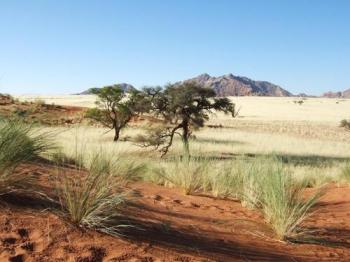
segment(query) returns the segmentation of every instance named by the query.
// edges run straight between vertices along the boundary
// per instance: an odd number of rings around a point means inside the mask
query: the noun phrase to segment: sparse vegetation
[[[0,123],[0,194],[8,193],[9,192],[20,189],[28,189],[28,184],[29,186],[34,178],[29,174],[20,172],[18,168],[21,164],[34,159],[52,147],[49,143],[49,134],[34,129],[33,127],[17,121],[2,120]]]
[[[117,208],[124,200],[124,195],[120,190],[121,183],[118,178],[118,174],[113,173],[112,167],[114,164],[110,158],[103,154],[99,153],[94,155],[91,159],[87,169],[81,166],[77,166],[75,170],[74,175],[70,174],[66,174],[62,171],[59,172],[56,187],[59,198],[64,214],[70,222],[76,225],[98,230],[105,233],[113,235],[118,235],[118,229],[123,225],[118,225],[116,219],[119,213]]]
[[[143,101],[143,95],[137,91],[133,91],[127,94],[118,84],[113,86],[107,86],[100,89],[96,88],[91,89],[92,93],[98,96],[98,102],[96,100],[97,108],[89,109],[86,113],[86,117],[94,120],[100,123],[104,126],[114,131],[114,137],[113,139],[115,142],[119,140],[120,135],[120,131],[128,124],[131,119],[139,113],[145,111],[145,104]]]
[[[283,167],[279,162],[275,160],[269,163],[267,169],[260,173],[261,177],[259,177],[256,190],[259,192],[259,204],[267,222],[271,224],[271,226],[276,234],[277,238],[284,240],[294,238],[305,232],[299,226],[308,215],[311,209],[317,201],[320,195],[321,190],[306,199],[302,196],[305,188],[302,184],[296,184],[288,170]]]
[[[350,129],[350,121],[349,121],[345,119],[343,119],[342,121],[341,119],[340,126],[340,127],[347,128],[345,129]]]
[[[151,106],[151,111],[165,124],[156,128],[148,137],[138,137],[139,142],[144,146],[153,146],[161,151],[163,157],[166,154],[173,143],[175,134],[180,136],[183,144],[185,156],[189,156],[189,140],[193,131],[203,127],[205,122],[209,120],[209,115],[216,111],[220,111],[226,114],[231,113],[232,118],[236,116],[235,105],[227,98],[216,98],[216,92],[212,89],[203,87],[193,82],[176,85],[167,85],[164,90],[157,88],[150,88],[143,90],[148,95]]]
[[[152,108],[156,122],[151,127],[158,125],[146,142],[162,150],[163,146],[168,147],[163,153],[167,153],[170,146],[174,148],[166,159],[155,158],[153,153],[134,145],[135,141],[148,127],[137,123],[131,128],[126,129],[126,138],[122,137],[124,143],[112,143],[111,134],[106,134],[106,129],[94,127],[85,127],[81,132],[62,129],[67,132],[57,132],[61,147],[50,152],[49,158],[57,164],[58,174],[55,187],[64,217],[77,226],[94,229],[113,235],[118,235],[120,227],[119,216],[119,209],[125,198],[124,189],[132,181],[144,180],[168,187],[175,187],[181,189],[184,195],[209,195],[215,198],[239,200],[243,207],[259,211],[273,230],[279,240],[292,240],[305,232],[301,225],[311,212],[320,194],[318,190],[310,196],[303,193],[305,188],[321,188],[325,183],[349,181],[347,160],[342,160],[346,150],[342,142],[328,133],[331,138],[325,142],[321,139],[310,142],[310,133],[299,133],[296,129],[288,141],[296,147],[288,147],[289,154],[280,153],[281,157],[267,157],[275,150],[281,152],[285,149],[287,136],[277,135],[267,128],[273,124],[264,124],[263,129],[256,133],[248,133],[261,127],[254,123],[248,132],[233,129],[234,125],[241,124],[230,122],[232,117],[218,116],[225,119],[225,126],[208,118],[212,112],[200,109],[187,115],[180,113],[187,107],[180,103],[190,97],[201,96],[200,87],[190,86],[186,97],[177,97],[172,90],[175,86],[169,86],[166,92],[160,89],[145,89],[142,98],[152,104],[143,106],[144,112]],[[32,132],[33,128],[18,122],[5,122],[1,125],[8,128],[0,129],[1,137],[6,137],[7,133],[23,133],[13,146],[17,148],[21,144],[28,144],[24,138],[31,140],[36,137],[40,140],[41,136]],[[208,103],[208,107],[227,113],[234,113],[234,104],[227,100],[212,100],[205,91],[202,103]],[[17,188],[24,188],[30,180],[29,176],[12,176],[8,184],[3,183],[2,192],[8,192]],[[21,158],[8,168],[2,168],[3,177],[19,173],[15,171],[19,164],[48,149],[44,142],[42,147],[36,151]],[[159,101],[163,96],[173,100],[180,99],[179,104],[174,103],[174,109],[160,111],[161,106]],[[179,138],[164,137],[164,129],[175,128],[173,136],[179,131]],[[334,159],[309,154],[316,151],[326,156],[330,152],[335,154]],[[199,129],[204,126],[205,121],[209,121],[209,128]],[[198,102],[191,98],[188,103],[193,105]],[[184,134],[184,122],[190,118],[187,126]],[[199,92],[192,95],[191,87]],[[342,161],[341,168],[335,166]],[[192,149],[189,156],[189,142]],[[81,145],[77,145],[77,140],[81,140]],[[241,125],[240,129],[250,127]],[[286,127],[281,125],[278,130]],[[136,115],[136,108],[132,115]],[[299,154],[292,154],[296,150]],[[2,147],[7,148],[5,143]]]
[[[271,226],[275,233],[277,238],[282,240],[293,239],[304,233],[300,225],[309,214],[311,209],[317,201],[321,193],[321,189],[308,198],[304,198],[304,191],[306,184],[296,182],[291,173],[276,157],[264,157],[253,161],[245,162],[231,163],[232,166],[219,164],[209,160],[205,161],[197,161],[186,158],[162,162],[161,168],[156,169],[156,174],[151,176],[152,181],[165,186],[181,188],[185,194],[209,193],[215,197],[224,198],[238,198],[242,201],[242,205],[251,208],[261,210],[266,220]]]
[[[343,168],[341,172],[341,179],[348,183],[350,182],[350,164],[348,161]]]
[[[165,161],[161,163],[160,167],[156,167],[154,170],[157,176],[153,177],[154,181],[158,184],[170,187],[177,187],[181,188],[186,195],[193,194],[197,193],[203,190],[204,178],[209,175],[209,162],[197,162],[192,160],[188,158],[180,158],[173,161]]]
[[[74,165],[81,166],[84,164],[81,162],[81,158],[77,157],[78,156],[74,157],[69,156],[61,149],[63,148],[58,148],[50,154],[50,159],[55,162],[58,166],[70,165]]]

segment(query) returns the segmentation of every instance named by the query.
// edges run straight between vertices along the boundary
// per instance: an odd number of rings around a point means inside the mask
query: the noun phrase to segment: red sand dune
[[[311,230],[309,239],[304,240],[314,243],[287,243],[274,240],[272,232],[266,224],[259,212],[243,208],[239,202],[228,200],[219,200],[204,196],[184,196],[180,191],[138,181],[127,186],[135,193],[128,204],[123,207],[123,222],[132,225],[121,232],[123,236],[117,238],[89,230],[79,229],[71,226],[50,210],[42,210],[48,205],[30,196],[9,196],[1,203],[0,218],[0,261],[51,261],[212,261],[350,261],[350,188],[330,185],[314,212],[303,225]],[[35,168],[42,184],[50,193],[46,178],[55,171],[49,164],[43,164],[39,167],[32,165],[24,168],[31,171]]]

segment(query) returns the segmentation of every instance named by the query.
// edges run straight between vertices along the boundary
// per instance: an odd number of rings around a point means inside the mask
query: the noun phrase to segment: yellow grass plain
[[[340,120],[350,117],[350,99],[311,98],[305,98],[302,106],[294,102],[301,98],[291,97],[231,97],[230,98],[241,110],[239,119],[255,121],[304,121],[322,123],[334,123],[338,124]],[[19,95],[15,97],[22,101],[34,101],[39,99],[44,101],[49,104],[53,103],[59,105],[66,105],[88,107],[94,107],[96,99],[96,96],[92,95]],[[221,117],[217,120],[218,122],[225,121],[232,121],[232,119],[228,117]]]
[[[350,118],[350,100],[344,99],[314,98],[305,98],[303,104],[294,103],[300,98],[288,97],[231,97],[232,101],[240,108],[239,117],[235,118],[222,114],[214,114],[206,124],[223,127],[213,128],[206,127],[194,132],[195,137],[190,144],[192,155],[212,157],[219,159],[228,160],[241,157],[274,154],[284,157],[289,164],[295,169],[295,174],[303,176],[308,175],[313,176],[332,177],[338,175],[350,156],[350,133],[339,126],[340,120]],[[67,154],[72,154],[75,149],[74,141],[78,139],[85,152],[92,152],[97,149],[107,151],[114,155],[134,157],[148,161],[158,161],[160,154],[149,148],[142,148],[129,141],[112,142],[112,134],[105,129],[87,126],[69,128],[54,128],[58,131],[57,140]],[[38,99],[45,100],[46,103],[52,103],[64,105],[93,107],[96,97],[92,95],[67,95],[63,96],[18,96],[20,100],[32,101]],[[131,137],[146,130],[139,127],[131,126],[122,131],[122,138]],[[175,156],[181,154],[182,147],[181,142],[178,138],[168,156]]]
[[[224,128],[205,128],[195,132],[196,139],[191,144],[192,151],[199,151],[203,154],[264,154],[273,153],[300,155],[312,155],[328,157],[350,157],[350,133],[339,126],[340,120],[350,118],[350,100],[344,99],[314,98],[306,98],[301,106],[295,102],[300,98],[290,97],[230,97],[240,110],[239,116],[235,118],[222,114],[213,114],[207,125],[220,125]],[[47,103],[76,106],[93,107],[97,97],[90,95],[80,95],[46,96],[29,95],[16,97],[21,100],[32,101],[39,99],[43,100]],[[91,143],[100,145],[105,143],[120,150],[125,148],[129,151],[145,152],[150,150],[141,149],[129,142],[114,143],[110,142],[112,134],[106,133],[106,129],[90,127],[79,127],[84,130],[84,135]],[[123,130],[123,136],[131,136],[138,132],[143,132],[133,127]],[[71,141],[65,136],[71,136],[75,131],[70,130],[62,133],[65,140]],[[175,145],[173,152],[181,149],[181,145]]]

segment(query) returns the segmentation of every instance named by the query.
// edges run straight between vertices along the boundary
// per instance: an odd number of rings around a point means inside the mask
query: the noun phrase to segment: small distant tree
[[[142,101],[144,97],[141,92],[137,91],[132,91],[127,93],[118,85],[114,85],[110,86],[106,86],[102,88],[95,88],[91,89],[92,93],[98,96],[98,100],[96,102],[97,107],[90,109],[86,112],[86,117],[94,120],[100,123],[104,126],[114,131],[114,141],[118,141],[120,136],[120,132],[130,121],[134,116],[145,110],[145,105]]]
[[[163,156],[166,154],[173,143],[174,136],[179,135],[183,143],[184,151],[185,155],[189,156],[189,139],[193,130],[203,127],[205,122],[209,119],[209,115],[216,111],[221,111],[225,113],[230,113],[234,117],[238,114],[235,111],[235,105],[227,98],[215,98],[216,94],[214,90],[210,88],[206,88],[193,82],[188,82],[178,85],[167,85],[164,89],[156,88],[148,88],[143,91],[148,98],[154,116],[162,120],[164,124],[156,129],[151,131],[147,137],[139,136],[137,140],[143,146],[153,146],[160,150]]]
[[[350,130],[350,121],[345,119],[343,119],[342,121],[341,119],[340,126],[341,127],[342,127],[348,130]]]

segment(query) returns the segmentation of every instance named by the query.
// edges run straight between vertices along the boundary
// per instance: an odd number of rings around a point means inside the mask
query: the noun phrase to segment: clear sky
[[[140,87],[144,85],[159,85],[189,78],[205,72],[215,76],[229,73],[272,82],[294,93],[320,94],[329,90],[343,90],[350,87],[350,1],[346,0],[211,0],[125,0],[121,1],[35,0],[28,1],[4,0],[0,2],[0,92],[19,93],[74,93],[92,87],[124,82]]]

